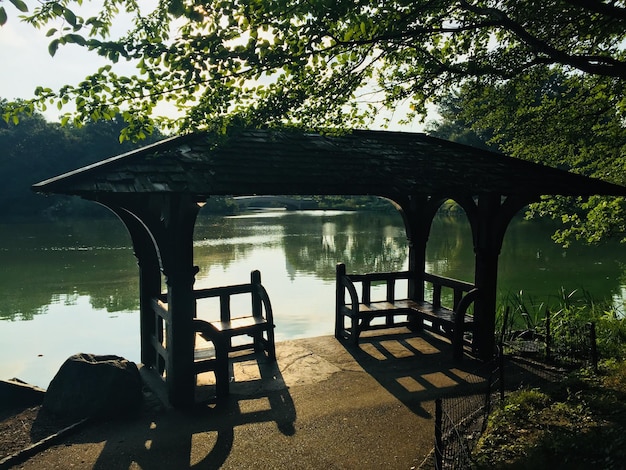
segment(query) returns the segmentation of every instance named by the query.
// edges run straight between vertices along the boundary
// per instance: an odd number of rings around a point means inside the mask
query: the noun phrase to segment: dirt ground
[[[7,457],[24,449],[60,431],[73,423],[69,421],[53,416],[41,408],[41,406],[32,406],[34,407],[16,408],[0,411],[0,461]]]

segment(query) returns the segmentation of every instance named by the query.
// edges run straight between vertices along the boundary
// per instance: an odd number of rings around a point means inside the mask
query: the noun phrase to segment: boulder
[[[65,361],[51,382],[45,394],[42,408],[56,415],[76,419],[99,417],[135,413],[139,410],[142,399],[142,384],[137,365],[121,357],[110,355],[97,355],[81,353],[72,356]]]

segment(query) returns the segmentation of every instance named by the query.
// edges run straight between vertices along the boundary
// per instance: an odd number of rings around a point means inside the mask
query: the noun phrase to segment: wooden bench
[[[220,400],[228,395],[230,379],[229,368],[230,353],[237,351],[247,351],[265,354],[270,361],[276,361],[273,314],[271,304],[267,292],[261,283],[261,274],[256,270],[251,273],[251,283],[195,290],[194,295],[197,303],[202,299],[219,298],[219,320],[209,321],[198,318],[193,319],[194,330],[201,338],[212,343],[213,348],[195,349],[193,369],[196,375],[204,372],[213,371],[215,375],[216,385],[216,395]],[[231,299],[237,295],[250,296],[251,302],[249,311],[232,314],[231,309]],[[155,309],[164,310],[167,306],[162,299],[155,299]],[[233,344],[233,337],[246,337],[250,340],[244,339],[237,344]]]
[[[464,344],[473,345],[473,341],[465,339],[466,333],[472,333],[474,329],[473,316],[467,314],[468,309],[477,297],[478,291],[473,284],[427,273],[423,275],[424,282],[431,285],[432,301],[396,297],[397,281],[406,280],[408,290],[408,280],[415,276],[410,271],[362,274],[347,274],[345,264],[338,264],[336,271],[336,311],[335,338],[348,340],[356,345],[362,332],[367,330],[386,329],[404,326],[416,331],[425,328],[452,340],[454,358],[462,358]],[[372,285],[384,284],[384,299],[372,300]],[[451,289],[453,299],[450,308],[442,305],[442,289]],[[360,297],[355,284],[361,284]],[[376,323],[374,319],[382,319],[385,321]]]

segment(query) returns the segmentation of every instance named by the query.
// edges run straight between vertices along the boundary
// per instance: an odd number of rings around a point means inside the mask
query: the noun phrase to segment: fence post
[[[481,434],[483,433],[487,422],[488,417],[491,413],[491,403],[492,405],[491,395],[493,390],[494,380],[494,375],[499,372],[492,369],[489,374],[488,379],[486,390],[484,406],[483,405],[484,410],[482,423],[481,428]],[[497,357],[495,364],[496,364],[500,361]]]
[[[443,430],[442,421],[443,414],[442,409],[442,399],[438,398],[435,402],[435,470],[442,470],[443,462],[443,445],[442,428]]]
[[[504,350],[503,347],[500,351],[498,360],[499,376],[500,386],[499,384],[500,400],[501,402],[504,401],[505,391],[505,369],[504,371],[505,363],[505,359]]]
[[[510,307],[506,306],[504,310],[502,323],[499,341],[499,345],[502,352],[503,351],[504,345],[504,340],[506,333],[507,326],[510,313]]]
[[[596,337],[595,323],[591,321],[588,325],[589,330],[590,348],[591,358],[594,371],[596,374],[598,371],[598,357]]]
[[[546,360],[549,361],[551,360],[551,329],[550,310],[546,308]]]

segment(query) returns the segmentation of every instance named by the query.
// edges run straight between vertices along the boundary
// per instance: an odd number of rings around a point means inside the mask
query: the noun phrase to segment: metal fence
[[[500,343],[506,354],[510,354],[533,357],[551,364],[572,368],[588,365],[597,370],[599,356],[597,347],[595,323],[586,321],[566,320],[552,320],[548,311],[545,321],[545,325],[541,329],[527,330],[520,332],[503,332]]]
[[[456,396],[437,399],[435,405],[435,445],[433,455],[435,469],[467,469],[471,461],[471,453],[476,442],[484,431],[491,408],[494,402],[494,394],[499,395],[501,379],[500,368],[500,361],[494,361],[484,365],[488,372],[482,387],[474,387],[472,394],[460,394]],[[480,372],[469,376],[465,379],[470,382],[481,376]]]
[[[461,389],[453,396],[436,399],[435,420],[435,445],[432,453],[419,467],[440,470],[469,469],[472,464],[472,451],[486,427],[489,415],[493,407],[503,400],[506,394],[525,386],[542,388],[548,384],[561,382],[571,369],[590,363],[595,369],[598,359],[594,323],[563,322],[555,329],[548,323],[543,339],[526,337],[515,341],[505,341],[505,336],[501,337],[498,356],[495,360],[485,364],[478,370],[468,376],[465,381],[472,386],[465,394]]]

